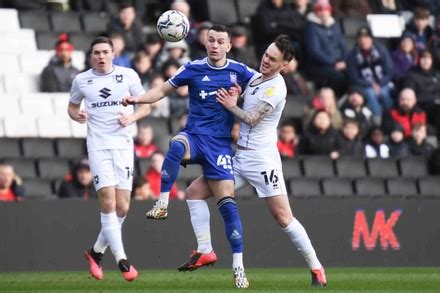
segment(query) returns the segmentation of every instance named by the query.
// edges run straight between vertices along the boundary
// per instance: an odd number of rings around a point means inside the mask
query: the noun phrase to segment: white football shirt
[[[77,75],[73,81],[70,96],[70,102],[79,105],[84,98],[85,110],[88,116],[87,121],[87,147],[89,151],[95,150],[114,149],[128,149],[133,148],[133,140],[132,136],[134,124],[124,127],[119,124],[118,119],[121,112],[128,116],[134,112],[134,107],[130,106],[124,107],[121,102],[124,97],[129,96],[137,96],[145,92],[141,84],[138,74],[132,69],[118,66],[114,66],[112,72],[105,74],[100,74],[93,69],[84,72]]]
[[[271,79],[260,82],[256,79],[261,78],[261,74],[255,74],[248,84],[244,92],[244,99],[243,110],[247,111],[256,106],[260,100],[262,100],[268,103],[273,107],[273,111],[268,115],[254,127],[250,126],[242,121],[240,125],[240,133],[238,142],[238,145],[256,150],[270,148],[276,148],[277,138],[277,128],[286,100],[287,89],[283,77],[279,74]]]

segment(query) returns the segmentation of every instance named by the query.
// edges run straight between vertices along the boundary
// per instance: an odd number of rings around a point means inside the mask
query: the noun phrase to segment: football
[[[184,14],[179,11],[175,10],[168,10],[162,14],[159,18],[157,22],[157,31],[161,38],[167,41],[172,42],[176,42],[181,40],[185,38],[189,31],[190,27],[189,22],[187,18]]]

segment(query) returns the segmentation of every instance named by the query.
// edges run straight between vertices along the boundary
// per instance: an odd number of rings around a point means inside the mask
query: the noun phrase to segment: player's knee
[[[114,201],[110,199],[106,198],[104,199],[102,199],[100,203],[101,212],[108,213],[114,212],[116,209],[116,205]]]
[[[129,209],[129,205],[128,204],[124,204],[122,205],[118,205],[116,208],[116,210],[117,216],[121,218],[126,216],[128,213]]]
[[[169,149],[166,156],[167,156],[167,158],[174,160],[178,160],[180,161],[183,157],[185,153],[185,144],[177,140],[175,140],[171,142]]]
[[[293,217],[291,213],[286,212],[281,209],[279,210],[277,210],[273,215],[278,224],[283,228],[287,227],[293,220]]]

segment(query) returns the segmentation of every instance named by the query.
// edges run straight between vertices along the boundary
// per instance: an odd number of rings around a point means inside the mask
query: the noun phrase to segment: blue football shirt
[[[172,86],[177,87],[188,85],[190,101],[188,118],[187,123],[183,131],[193,134],[197,134],[210,135],[216,137],[230,137],[232,127],[234,120],[233,114],[224,108],[221,104],[216,101],[216,93],[218,89],[223,88],[228,89],[237,83],[244,89],[246,85],[255,72],[244,64],[228,59],[226,63],[223,67],[215,67],[209,64],[207,58],[190,62],[181,67],[172,78],[168,80]]]

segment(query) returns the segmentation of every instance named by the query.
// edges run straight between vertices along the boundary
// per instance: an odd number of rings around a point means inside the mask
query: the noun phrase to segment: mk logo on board
[[[105,87],[100,90],[99,91],[101,94],[99,96],[105,99],[107,99],[111,94],[111,90]]]
[[[352,250],[359,250],[361,238],[363,239],[364,246],[366,250],[374,250],[376,247],[378,238],[380,238],[380,245],[382,250],[388,250],[389,246],[394,250],[400,250],[400,243],[393,229],[402,213],[402,210],[398,209],[392,212],[388,220],[386,220],[384,209],[380,209],[376,211],[373,224],[371,230],[369,228],[365,213],[363,209],[358,209],[355,215],[353,232],[352,243]]]

